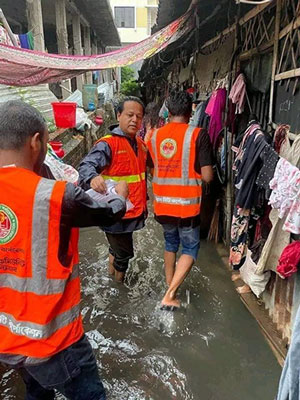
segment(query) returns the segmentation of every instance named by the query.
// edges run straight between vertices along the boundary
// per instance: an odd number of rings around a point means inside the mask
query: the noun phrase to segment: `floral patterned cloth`
[[[300,234],[300,170],[285,159],[284,158],[280,158],[275,171],[274,177],[269,184],[272,191],[269,202],[273,208],[279,209],[279,217],[282,218],[287,217],[283,229],[292,233]]]
[[[246,210],[238,207],[236,207],[234,211],[231,230],[231,244],[229,260],[230,264],[234,270],[238,270],[244,263],[246,258],[247,252],[248,232],[250,217],[250,210]]]

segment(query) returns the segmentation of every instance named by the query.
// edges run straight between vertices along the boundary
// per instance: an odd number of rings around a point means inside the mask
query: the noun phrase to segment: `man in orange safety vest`
[[[212,156],[210,138],[204,130],[188,125],[192,110],[192,100],[188,92],[173,92],[166,102],[169,113],[169,123],[163,127],[154,131],[150,139],[147,143],[153,164],[154,170],[153,179],[154,211],[156,220],[161,223],[164,231],[165,245],[164,259],[165,263],[166,282],[169,287],[162,301],[162,308],[171,309],[178,308],[180,304],[176,296],[177,290],[188,274],[197,258],[200,245],[200,215],[202,192],[202,180],[209,182],[213,179]],[[181,243],[183,252],[176,265],[176,254]]]
[[[44,119],[37,110],[21,101],[11,101],[0,105],[0,320],[0,362],[18,370],[26,384],[27,392],[26,399],[37,400],[51,400],[55,398],[55,389],[69,399],[86,400],[98,399],[105,400],[105,391],[99,376],[96,361],[83,329],[80,310],[80,283],[78,267],[78,227],[111,224],[122,217],[126,209],[127,185],[124,181],[116,187],[117,196],[109,203],[97,203],[74,184],[46,179],[38,175],[44,161],[47,149],[48,133]]]

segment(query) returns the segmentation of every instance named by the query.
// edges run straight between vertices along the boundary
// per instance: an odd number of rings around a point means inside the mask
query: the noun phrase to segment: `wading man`
[[[133,232],[143,228],[147,214],[147,207],[146,203],[147,199],[145,174],[146,170],[147,150],[142,140],[135,135],[140,130],[144,113],[144,106],[140,99],[135,97],[127,97],[118,105],[118,119],[119,125],[112,126],[109,133],[99,140],[91,151],[84,159],[81,164],[79,169],[80,179],[80,185],[86,190],[91,188],[100,193],[105,193],[107,189],[106,182],[108,180],[118,181],[123,180],[128,183],[129,191],[129,199],[134,207],[127,211],[121,222],[117,222],[113,225],[104,229],[109,245],[109,273],[115,276],[116,280],[122,282],[129,264],[129,260],[134,256],[133,243]]]
[[[203,130],[188,125],[192,110],[192,100],[189,94],[185,92],[175,92],[168,98],[166,103],[169,113],[169,124],[153,132],[151,139],[147,144],[149,149],[154,168],[153,179],[154,208],[155,218],[163,227],[165,242],[165,251],[164,256],[166,281],[168,289],[162,301],[162,308],[174,309],[180,306],[180,302],[176,297],[177,290],[188,274],[197,258],[200,245],[200,214],[202,191],[202,180],[209,183],[213,178],[212,155],[210,140],[208,134]],[[182,253],[176,265],[176,257],[180,244],[182,245]]]
[[[105,400],[105,391],[98,374],[97,365],[90,345],[84,334],[80,312],[80,282],[78,272],[78,227],[110,224],[124,216],[126,208],[125,198],[129,192],[125,182],[120,183],[116,189],[118,196],[109,203],[96,203],[79,188],[72,184],[41,178],[38,174],[43,164],[47,149],[48,133],[43,117],[36,109],[20,101],[11,101],[0,106],[0,317],[0,362],[18,370],[27,386],[26,400],[51,400],[55,398],[54,388],[71,400]]]

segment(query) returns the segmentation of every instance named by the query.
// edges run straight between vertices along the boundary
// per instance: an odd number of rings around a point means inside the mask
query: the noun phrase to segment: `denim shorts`
[[[180,226],[169,224],[163,224],[164,235],[165,241],[165,250],[169,252],[177,253],[181,243],[182,247],[182,254],[191,256],[196,261],[200,247],[200,226],[192,227],[194,226]]]

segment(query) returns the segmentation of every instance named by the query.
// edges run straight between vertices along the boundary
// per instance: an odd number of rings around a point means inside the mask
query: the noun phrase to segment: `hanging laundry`
[[[268,145],[265,140],[263,132],[260,130],[255,130],[248,138],[244,145],[240,156],[239,163],[235,163],[236,178],[235,179],[235,186],[238,190],[236,194],[236,205],[242,208],[251,209],[254,205],[255,200],[257,197],[257,191],[256,180],[262,166],[262,160],[261,155],[267,145]]]
[[[9,46],[13,46],[13,43],[7,31],[4,27],[0,25],[0,44],[8,45]],[[20,46],[21,48],[20,43],[19,37],[18,35],[14,35],[15,38],[17,42],[19,48]]]
[[[238,270],[244,263],[246,258],[247,250],[248,232],[250,217],[250,210],[245,210],[239,207],[235,207],[233,217],[231,231],[231,243],[229,259],[229,263],[234,270]]]
[[[229,97],[234,105],[235,103],[237,107],[236,112],[237,114],[241,114],[244,110],[244,108],[246,97],[246,87],[245,76],[241,73],[236,79],[231,89],[229,96]]]
[[[272,224],[272,228],[264,247],[263,248],[261,256],[257,265],[257,274],[262,274],[267,270],[271,270],[277,273],[276,266],[277,268],[278,261],[284,248],[289,245],[291,237],[290,232],[284,231],[283,227],[286,220],[279,218],[279,213],[277,209],[272,209],[269,217]],[[280,156],[286,158],[293,166],[300,166],[300,135],[298,135],[291,146],[290,140],[283,141],[280,150]]]
[[[279,260],[279,263],[277,267],[277,271],[280,276],[284,278],[287,278],[291,276],[295,273],[297,272],[299,263],[300,263],[300,241],[295,241],[287,246],[283,251],[281,256]]]
[[[20,42],[21,46],[21,48],[26,49],[30,49],[28,39],[27,34],[20,34],[19,37]]]
[[[30,50],[34,50],[34,37],[32,32],[28,32],[27,35],[27,36],[29,47]]]
[[[276,167],[278,162],[279,158],[278,154],[275,151],[270,145],[267,145],[263,151],[262,155],[263,165],[260,171],[256,181],[256,185],[260,188],[265,190],[265,193],[266,199],[269,199],[271,194],[270,183],[274,176]]]
[[[288,134],[290,127],[287,125],[279,125],[275,131],[274,136],[274,147],[275,151],[279,154],[282,146],[288,139]]]
[[[236,195],[233,215],[231,237],[230,262],[231,266],[235,270],[239,269],[244,263],[246,258],[248,242],[249,242],[249,229],[251,214],[251,209],[258,203],[259,193],[256,183],[257,177],[263,164],[262,157],[264,150],[268,145],[265,139],[265,136],[261,129],[260,125],[256,123],[250,123],[243,136],[233,149],[236,154],[236,158],[234,162],[233,169],[236,175],[235,179]]]
[[[284,230],[288,232],[296,234],[300,234],[300,187],[299,190],[295,197],[295,198],[290,209],[283,227],[283,231]]]
[[[222,123],[222,115],[225,109],[226,103],[226,98],[227,92],[225,88],[221,88],[214,91],[211,96],[205,111],[210,117],[210,121],[208,131],[211,141],[214,147],[215,145],[219,134],[222,129],[223,124]]]
[[[208,129],[209,125],[209,117],[205,112],[208,102],[208,100],[204,101],[201,101],[197,106],[194,114],[191,121],[191,125],[199,127],[206,129]]]
[[[19,34],[19,38],[21,46],[21,48],[26,49],[33,50],[34,48],[34,38],[32,32],[29,32],[25,34]]]
[[[285,159],[281,157],[276,167],[275,173],[273,178],[270,183],[270,188],[272,189],[272,193],[270,197],[269,204],[274,208],[279,209],[279,217],[281,218],[285,217],[290,210],[294,202],[299,194],[300,186],[300,170],[294,166]]]

